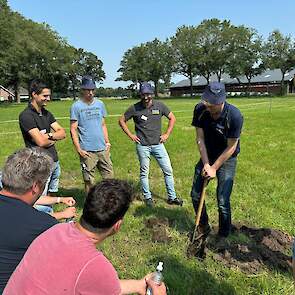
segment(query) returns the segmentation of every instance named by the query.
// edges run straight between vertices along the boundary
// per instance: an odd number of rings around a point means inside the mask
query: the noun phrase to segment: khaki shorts
[[[95,172],[96,168],[98,169],[103,179],[112,178],[114,177],[113,169],[113,165],[111,160],[110,157],[110,153],[106,151],[90,152],[86,152],[91,156],[84,158],[80,157],[80,161],[83,178],[85,182],[90,182],[91,185],[93,185],[95,181]]]

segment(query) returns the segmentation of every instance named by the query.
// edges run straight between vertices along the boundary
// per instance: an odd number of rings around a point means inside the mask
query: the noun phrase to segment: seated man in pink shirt
[[[124,216],[132,200],[132,190],[126,182],[114,179],[106,179],[90,189],[84,205],[83,213],[78,223],[68,223],[58,224],[42,234],[33,242],[8,282],[3,294],[9,295],[16,294],[49,294],[53,295],[86,294],[114,295],[135,293],[145,295],[147,286],[151,286],[153,290],[153,295],[166,295],[164,284],[158,286],[151,282],[150,275],[140,280],[119,280],[116,270],[102,252],[96,250],[96,246],[102,243],[105,239],[119,231]]]

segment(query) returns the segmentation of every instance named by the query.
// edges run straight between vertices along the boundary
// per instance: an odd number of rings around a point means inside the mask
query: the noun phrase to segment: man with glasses
[[[183,202],[182,199],[177,197],[174,186],[173,170],[171,164],[169,156],[165,148],[164,144],[169,137],[173,129],[176,120],[174,115],[165,104],[154,99],[154,92],[150,84],[146,82],[143,82],[140,87],[141,101],[132,106],[123,114],[119,120],[120,125],[123,130],[132,141],[136,143],[136,149],[140,165],[140,180],[144,198],[146,205],[152,207],[153,205],[153,200],[151,192],[149,188],[149,169],[151,155],[155,158],[163,172],[168,196],[167,203],[171,205],[178,205],[182,206]],[[168,127],[165,133],[161,134],[161,120],[162,116],[167,117],[169,121]],[[130,118],[133,118],[136,134],[133,134],[129,129],[126,123]]]
[[[239,110],[234,106],[226,102],[226,94],[224,84],[217,82],[211,82],[206,88],[203,94],[201,103],[197,104],[194,110],[192,124],[196,129],[196,139],[201,158],[196,165],[191,194],[193,205],[196,213],[197,212],[202,188],[205,178],[212,179],[217,177],[217,196],[219,215],[219,228],[218,235],[221,237],[226,237],[230,234],[231,228],[231,216],[230,197],[232,190],[236,167],[237,157],[240,151],[240,135],[243,123],[243,118]],[[208,216],[206,212],[206,207],[204,206],[201,216],[199,229],[199,234],[208,235],[211,229],[208,222]]]
[[[88,192],[91,186],[94,185],[95,179],[95,169],[98,168],[103,179],[113,178],[113,166],[110,157],[110,149],[111,145],[109,140],[107,127],[105,120],[107,113],[103,102],[94,98],[94,93],[96,86],[92,77],[88,76],[84,76],[82,79],[81,91],[82,89],[82,98],[73,104],[70,111],[70,130],[73,143],[80,157],[80,161],[85,187],[85,191]]]

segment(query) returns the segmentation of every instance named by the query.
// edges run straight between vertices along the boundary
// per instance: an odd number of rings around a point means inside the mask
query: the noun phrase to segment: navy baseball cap
[[[216,105],[221,104],[225,102],[226,96],[225,85],[222,83],[216,81],[209,83],[206,87],[201,98],[202,100],[214,105]]]
[[[81,89],[91,90],[96,88],[96,86],[95,82],[91,76],[83,76],[81,85]]]
[[[154,94],[154,91],[150,83],[146,82],[142,82],[140,85],[140,93],[143,94]]]

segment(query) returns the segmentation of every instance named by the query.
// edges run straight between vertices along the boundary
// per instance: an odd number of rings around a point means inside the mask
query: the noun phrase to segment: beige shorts
[[[91,156],[84,158],[80,157],[80,161],[83,178],[85,182],[89,182],[92,186],[94,184],[95,180],[95,172],[96,168],[98,169],[103,179],[112,178],[114,177],[113,169],[113,165],[112,162],[110,158],[110,153],[106,151],[90,152],[86,152]]]

